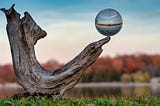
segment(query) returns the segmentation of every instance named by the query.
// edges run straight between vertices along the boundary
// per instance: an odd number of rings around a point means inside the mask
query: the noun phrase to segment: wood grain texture
[[[81,77],[86,69],[92,64],[94,63],[101,53],[102,51],[102,46],[108,42],[109,42],[110,38],[111,37],[107,37],[100,40],[92,43],[85,47],[85,49],[78,55],[72,60],[62,67],[55,70],[50,70],[46,69],[40,65],[40,64],[37,60],[35,54],[34,46],[39,39],[43,38],[48,34],[38,26],[29,13],[27,12],[24,13],[24,17],[20,18],[20,14],[19,13],[15,11],[14,6],[16,5],[12,5],[10,9],[5,10],[7,9],[2,8],[1,10],[5,13],[7,21],[7,26],[6,28],[10,45],[11,52],[12,56],[12,58],[15,74],[19,84],[28,92],[31,94],[39,93],[44,94],[50,94],[56,97],[63,96],[64,92],[74,87]]]

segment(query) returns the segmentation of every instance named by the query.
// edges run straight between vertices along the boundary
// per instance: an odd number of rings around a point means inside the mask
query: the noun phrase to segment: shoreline
[[[121,87],[136,86],[144,86],[142,87],[147,86],[145,87],[154,86],[160,86],[160,83],[134,83],[130,82],[132,83],[128,83],[114,82],[93,82],[95,83],[91,82],[93,83],[80,83],[76,84],[74,88],[78,88],[89,87]],[[0,82],[0,88],[23,88],[17,83],[7,83],[1,84]]]

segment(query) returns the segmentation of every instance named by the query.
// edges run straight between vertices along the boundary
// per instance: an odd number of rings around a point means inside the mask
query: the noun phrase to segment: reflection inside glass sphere
[[[112,9],[105,9],[101,11],[100,11],[96,17],[95,22],[96,29],[102,34],[106,36],[110,36],[114,35],[119,32],[122,26],[122,18],[121,16],[116,10]]]

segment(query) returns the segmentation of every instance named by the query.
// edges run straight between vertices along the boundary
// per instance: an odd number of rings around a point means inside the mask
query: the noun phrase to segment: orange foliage
[[[54,60],[49,60],[49,61],[43,64],[42,65],[46,68],[50,70],[56,69],[57,68],[63,65],[64,64],[61,64]]]
[[[100,58],[91,66],[90,66],[89,70],[87,70],[86,74],[88,74],[96,69],[97,70],[102,71],[100,70],[104,70],[108,72],[111,72],[115,70],[120,71],[123,73],[132,73],[136,71],[146,69],[145,71],[147,71],[147,68],[152,65],[152,66],[157,67],[159,67],[160,69],[160,55],[147,55],[141,54],[143,55],[128,55],[118,56],[114,58],[106,57]],[[91,69],[95,69],[93,70],[91,72]]]
[[[133,73],[140,70],[144,71],[148,71],[150,73],[155,76],[160,76],[160,55],[147,55],[141,54],[143,55],[128,55],[118,56],[113,58],[109,57],[102,57],[97,60],[94,64],[90,66],[84,74],[84,76],[90,75],[89,76],[89,78],[96,79],[97,75],[100,75],[99,80],[103,75],[103,74],[107,75],[112,78],[112,77],[116,77],[122,74],[123,73]],[[16,78],[14,74],[13,68],[11,64],[7,64],[5,65],[0,65],[0,83],[11,82],[16,82]],[[51,60],[47,62],[42,65],[48,69],[54,69],[59,67],[63,65],[64,64],[59,64],[57,61]],[[114,75],[114,74],[118,74],[115,76]]]
[[[11,82],[16,82],[16,78],[14,74],[13,68],[11,64],[5,64],[7,65],[0,66],[0,83]]]

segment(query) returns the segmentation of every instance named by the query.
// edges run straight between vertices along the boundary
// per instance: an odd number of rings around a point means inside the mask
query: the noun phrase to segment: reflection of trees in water
[[[136,96],[140,97],[145,96],[151,96],[151,91],[150,87],[143,86],[139,86],[133,87],[134,86],[129,86],[127,87],[122,87],[121,90],[121,95],[124,96],[130,97],[131,96]]]
[[[99,32],[104,35],[113,35],[117,33],[117,31],[118,33],[121,28],[121,25],[111,26],[106,26],[98,25],[97,23],[96,27]]]
[[[151,92],[150,87],[145,87],[141,86],[139,87],[135,87],[133,93],[135,96],[150,96]]]
[[[99,97],[114,96],[122,96],[120,95],[121,93],[121,89],[118,87],[119,88],[115,87],[90,87],[86,88],[75,88],[68,92],[66,96],[67,97],[82,98],[90,98]]]
[[[116,87],[91,87],[75,88],[71,89],[73,90],[68,91],[66,95],[65,96],[65,97],[70,98],[89,98],[100,97],[115,96],[134,97],[133,96],[143,97],[146,96],[153,96],[160,97],[160,86],[158,85],[154,85],[152,86],[132,86]],[[0,98],[9,97],[16,93],[23,92],[23,89],[21,88],[11,88],[7,87],[5,88],[0,88]]]
[[[19,88],[13,87],[14,88],[10,87],[1,87],[0,90],[0,98],[10,97],[15,94],[17,93],[24,92],[23,88],[21,88],[17,87]]]
[[[68,93],[67,97],[83,98],[91,98],[98,97],[113,96],[124,96],[129,97],[136,96],[140,97],[138,96],[150,96],[151,94],[151,89],[149,87],[141,86],[139,87],[135,87],[131,86],[133,87],[127,86],[129,87],[110,87],[102,88],[104,87],[100,88],[102,87],[93,88],[95,87],[91,88],[76,88],[72,90],[69,92]]]
[[[126,87],[122,87],[121,90],[121,96],[125,96],[130,97],[132,96],[133,88],[133,87],[128,86]]]
[[[160,92],[155,91],[149,86],[126,86],[124,87],[92,87],[84,88],[86,87],[82,88],[75,88],[68,92],[66,96],[64,97],[79,98],[89,98],[100,97],[115,96],[133,97],[134,96],[140,97],[149,96],[154,96],[159,97],[160,93]],[[159,88],[158,85],[157,87]]]

